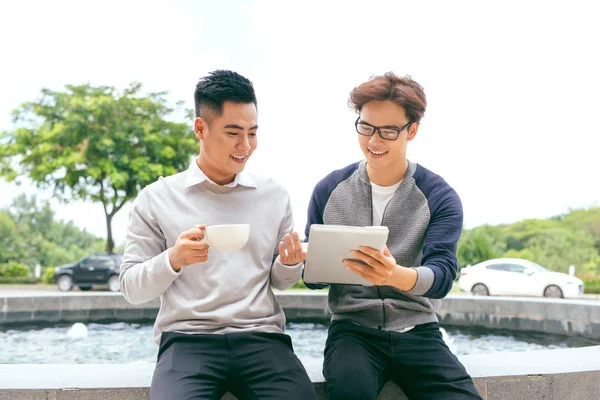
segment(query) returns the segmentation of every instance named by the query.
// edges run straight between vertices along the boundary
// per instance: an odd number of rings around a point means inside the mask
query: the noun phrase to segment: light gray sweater
[[[278,289],[287,289],[297,282],[301,275],[302,263],[294,266],[283,265],[277,256],[279,242],[285,234],[293,231],[293,218],[289,195],[283,186],[271,179],[241,173],[231,185],[221,186],[212,183],[193,161],[187,171],[159,180],[143,189],[136,199],[130,212],[126,244],[120,276],[121,290],[126,300],[133,304],[140,304],[160,297],[161,305],[154,327],[155,341],[159,343],[162,331],[174,331],[188,333],[226,333],[247,331],[284,332],[285,316],[271,289],[271,285]],[[184,267],[178,273],[173,270],[168,259],[168,249],[172,247],[181,233],[192,228],[194,224],[215,225],[216,224],[250,224],[250,239],[241,251],[221,253],[210,247],[208,261]]]

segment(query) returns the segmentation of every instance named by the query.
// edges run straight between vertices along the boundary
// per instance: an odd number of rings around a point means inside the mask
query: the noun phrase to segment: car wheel
[[[92,287],[90,286],[79,286],[79,289],[83,291],[88,291],[92,289]]]
[[[119,276],[117,275],[113,275],[109,278],[108,283],[108,284],[110,291],[115,292],[116,292],[120,291],[120,287]]]
[[[561,289],[558,286],[554,285],[549,285],[544,291],[544,297],[553,298],[561,298],[563,297],[563,293]]]
[[[70,291],[73,287],[73,280],[71,276],[67,275],[61,275],[57,280],[57,285],[60,291]]]
[[[473,295],[483,296],[487,296],[489,295],[489,291],[486,285],[482,284],[476,284],[472,287],[472,291]]]

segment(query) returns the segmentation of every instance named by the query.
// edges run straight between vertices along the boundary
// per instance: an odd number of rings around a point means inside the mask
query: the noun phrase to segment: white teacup
[[[249,237],[250,225],[248,224],[232,224],[228,225],[219,225],[207,226],[204,232],[204,240],[208,243],[210,247],[222,252],[235,251],[242,249],[247,242]]]

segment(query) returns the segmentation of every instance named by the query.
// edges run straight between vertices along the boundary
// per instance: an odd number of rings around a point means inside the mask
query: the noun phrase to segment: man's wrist
[[[172,254],[173,248],[170,248],[168,252],[168,258],[170,266],[175,272],[179,272],[180,271],[182,267],[177,264],[173,259],[173,255]]]
[[[399,265],[396,265],[392,279],[391,286],[392,286],[402,291],[407,292],[414,288],[417,282],[418,278],[418,273],[415,269],[403,267]]]
[[[303,263],[303,261],[295,262],[291,264],[282,262],[280,258],[279,257],[279,262],[283,265],[287,267],[294,267],[298,265],[299,264]]]

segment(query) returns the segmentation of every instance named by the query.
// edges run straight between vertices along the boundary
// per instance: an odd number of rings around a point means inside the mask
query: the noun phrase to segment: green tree
[[[557,228],[549,230],[530,239],[527,244],[527,248],[534,255],[532,260],[554,271],[566,273],[569,265],[575,265],[580,271],[587,272],[591,272],[592,263],[598,258],[598,252],[594,245],[594,237],[581,230],[571,230],[564,227]]]
[[[13,241],[9,248],[12,254],[9,260],[17,261],[31,267],[38,263],[43,263],[43,259],[44,253],[42,249],[44,242],[54,236],[52,230],[54,222],[54,214],[48,202],[41,205],[38,204],[36,196],[28,197],[23,194],[14,198],[11,204],[6,210],[11,217],[15,224],[15,229],[14,233],[18,240]]]
[[[14,221],[10,215],[5,212],[0,212],[0,264],[16,259],[16,254],[14,254],[15,242],[18,240],[16,234],[16,225]]]
[[[38,202],[36,196],[28,197],[24,195],[18,195],[6,209],[0,212],[0,264],[14,262],[26,265],[31,269],[38,263],[43,266],[56,266],[72,262],[86,255],[102,251],[105,246],[105,241],[86,231],[78,228],[70,221],[55,220],[55,215],[48,201]]]
[[[530,250],[528,249],[517,250],[513,249],[509,249],[503,256],[503,258],[514,258],[523,259],[531,261],[536,262],[536,257],[534,253]]]
[[[482,226],[469,230],[465,230],[460,239],[457,253],[460,267],[497,257],[518,258],[534,261],[554,271],[567,272],[569,265],[575,265],[579,274],[594,276],[600,272],[600,207],[583,210],[574,210],[566,214],[555,216],[545,220],[529,219],[506,225],[490,226]]]
[[[595,246],[600,253],[600,207],[598,208],[594,208],[578,210],[573,210],[563,218],[565,225],[566,225],[574,229],[580,228],[595,238]]]
[[[513,250],[520,251],[528,247],[529,241],[533,238],[544,234],[548,231],[559,227],[562,225],[554,219],[545,220],[531,219],[527,219],[508,225],[502,226],[500,235],[504,238],[507,250]]]
[[[40,205],[35,195],[29,197],[23,193],[13,199],[8,209],[8,211],[17,225],[26,226],[30,228],[35,227],[34,230],[42,235],[46,236],[50,235],[54,222],[54,213],[48,201],[44,202]]]
[[[104,209],[107,232],[106,251],[113,252],[112,220],[116,213],[144,187],[161,176],[170,175],[186,168],[192,155],[197,152],[198,144],[191,128],[191,123],[179,123],[168,120],[174,110],[167,105],[166,92],[141,95],[141,84],[135,82],[122,92],[109,86],[68,85],[64,91],[42,90],[39,100],[25,103],[13,112],[14,130],[0,134],[0,175],[11,181],[20,176],[26,176],[41,189],[50,188],[60,201],[82,200],[102,203]]]
[[[498,255],[494,248],[494,242],[493,237],[488,234],[481,229],[464,231],[459,240],[457,252],[460,268],[464,267],[468,265],[473,265],[489,259],[496,258]]]

